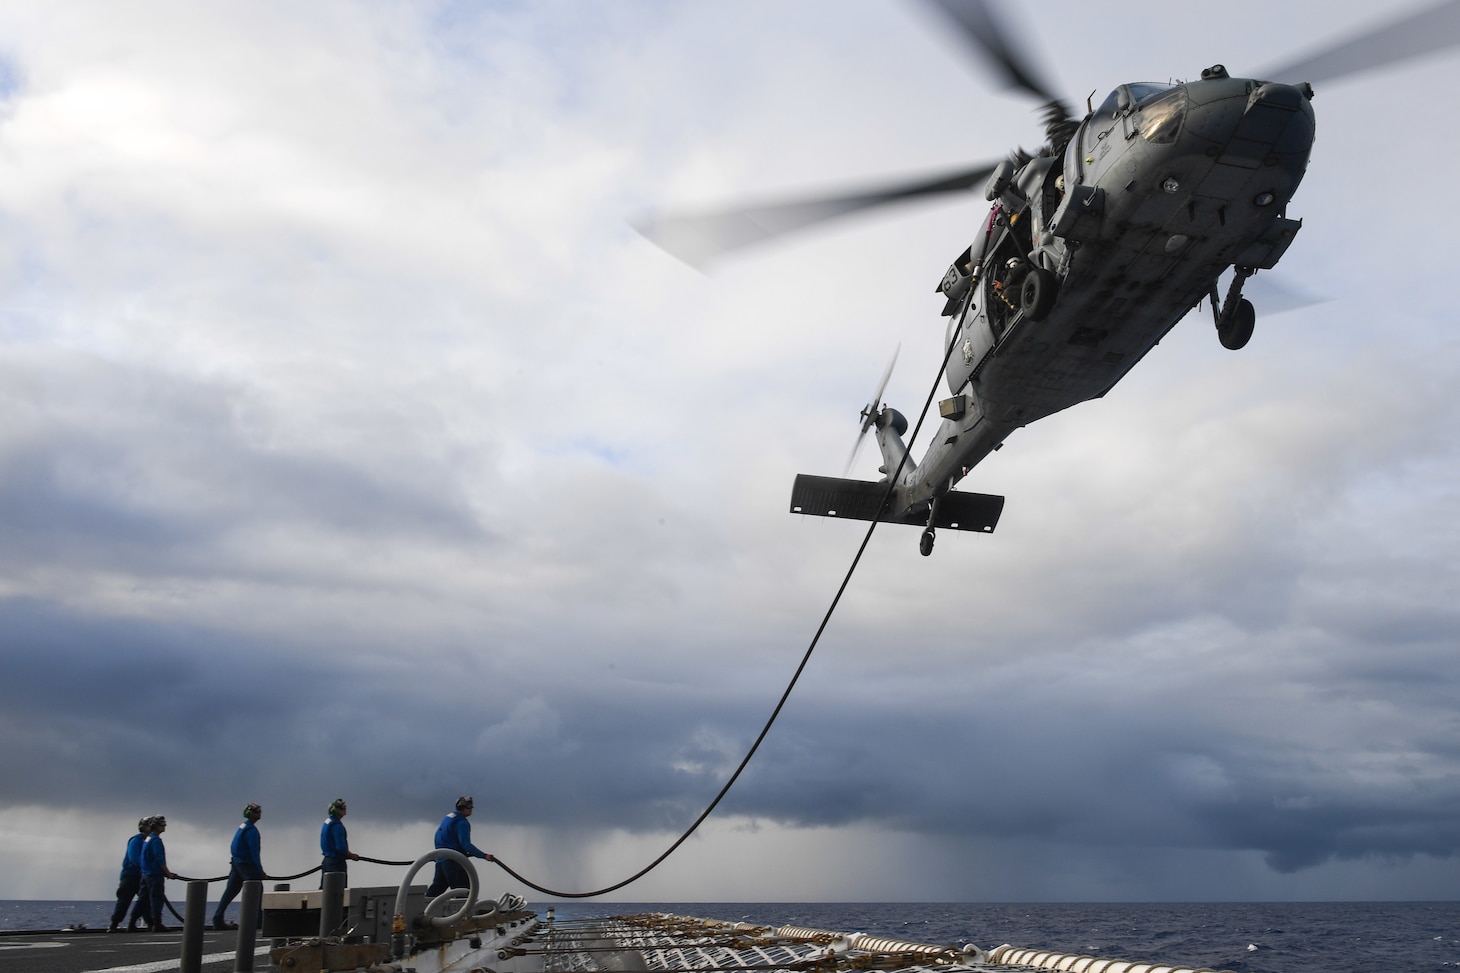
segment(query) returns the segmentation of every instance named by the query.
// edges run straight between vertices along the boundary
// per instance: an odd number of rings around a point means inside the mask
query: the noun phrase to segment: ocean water
[[[541,914],[550,906],[563,918],[646,912],[665,912],[774,925],[791,924],[840,932],[880,934],[923,943],[962,945],[971,942],[986,949],[1006,943],[1133,960],[1159,961],[1247,973],[1451,973],[1460,972],[1460,903],[1029,904],[939,903],[589,903],[577,901],[539,901],[529,905]],[[112,902],[0,901],[0,931],[59,928],[78,924],[104,929]]]

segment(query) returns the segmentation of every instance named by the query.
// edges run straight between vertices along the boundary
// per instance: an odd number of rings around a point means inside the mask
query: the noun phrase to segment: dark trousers
[[[327,873],[336,872],[347,873],[347,860],[343,858],[326,857],[322,859],[320,888],[323,888],[323,876]]]
[[[163,905],[165,901],[165,893],[164,888],[165,876],[160,874],[142,876],[143,893],[147,898],[148,911],[146,917],[149,924],[155,926],[161,924]]]
[[[217,906],[213,919],[215,926],[223,923],[226,910],[229,905],[241,891],[245,881],[265,879],[262,869],[250,864],[231,863],[230,870],[224,892]]]
[[[427,890],[427,899],[433,898],[449,889],[460,888],[468,888],[470,884],[468,876],[464,868],[458,863],[452,860],[438,859],[435,863],[435,869],[433,880]]]
[[[148,917],[149,912],[148,895],[140,874],[122,876],[116,892],[117,903],[111,918],[111,925],[118,925],[126,915],[128,906],[132,905],[134,897],[136,902],[131,914],[132,921]]]

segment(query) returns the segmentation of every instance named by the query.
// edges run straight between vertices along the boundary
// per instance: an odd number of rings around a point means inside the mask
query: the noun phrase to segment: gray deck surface
[[[8,934],[0,938],[0,973],[102,973],[164,973],[178,969],[182,940],[181,930],[158,933],[108,934],[104,932]],[[205,971],[232,971],[237,932],[209,931],[205,933],[203,949]],[[267,956],[260,953],[255,960],[255,969],[261,971],[269,968]],[[269,940],[260,940],[257,947],[266,948]]]

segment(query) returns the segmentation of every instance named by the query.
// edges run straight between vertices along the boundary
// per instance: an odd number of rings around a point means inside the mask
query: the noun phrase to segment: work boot
[[[135,916],[130,919],[129,924],[125,931],[128,933],[136,933],[140,917]]]
[[[107,929],[107,933],[114,933],[118,931],[119,927],[118,921],[111,921]]]

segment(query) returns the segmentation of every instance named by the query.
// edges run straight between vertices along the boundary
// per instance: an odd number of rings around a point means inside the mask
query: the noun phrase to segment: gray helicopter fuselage
[[[942,280],[950,355],[946,373],[951,397],[940,404],[944,420],[920,464],[906,461],[892,508],[909,515],[949,491],[969,470],[1023,425],[1107,393],[1186,313],[1215,292],[1219,276],[1234,266],[1240,274],[1275,266],[1301,225],[1284,212],[1306,169],[1315,134],[1310,88],[1228,77],[1216,67],[1198,81],[1175,85],[1123,85],[1082,122],[1060,158],[1044,156],[995,174],[988,191],[995,204],[983,231]],[[876,424],[886,470],[893,471],[904,453],[897,422],[890,417]],[[1057,288],[1031,304],[1015,285],[1037,269]]]

